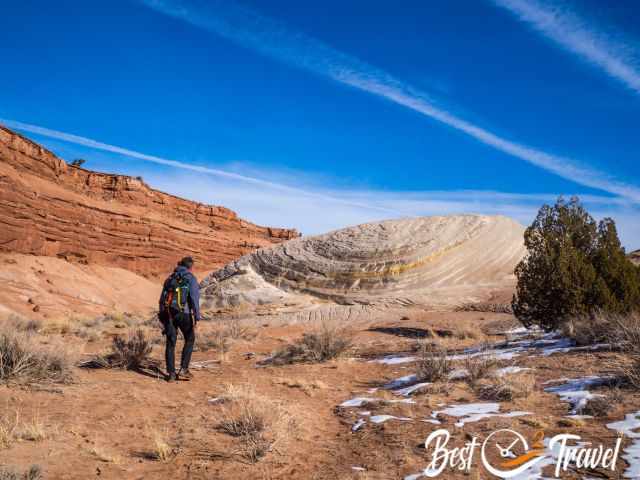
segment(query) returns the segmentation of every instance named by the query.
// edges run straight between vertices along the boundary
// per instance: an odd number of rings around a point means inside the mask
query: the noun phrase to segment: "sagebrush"
[[[323,323],[320,327],[311,332],[304,333],[301,338],[294,342],[275,352],[266,362],[278,365],[302,362],[310,362],[312,363],[323,362],[336,358],[344,354],[352,345],[352,334],[348,329],[327,323]]]
[[[88,361],[82,363],[81,366],[89,368],[117,368],[133,370],[146,366],[151,362],[150,358],[153,348],[153,344],[146,336],[143,330],[137,329],[126,338],[119,336],[114,337],[112,343],[110,351],[106,354],[95,357]]]
[[[245,459],[253,463],[257,462],[265,456],[280,442],[288,439],[291,435],[295,426],[294,418],[282,403],[259,394],[249,385],[234,386],[229,384],[222,398],[221,409],[217,426],[219,430],[238,439],[239,443],[239,454]]]
[[[22,472],[10,467],[0,466],[0,480],[40,480],[43,478],[42,474],[42,470],[40,466],[36,465],[31,465],[26,471]]]
[[[62,346],[50,347],[39,345],[35,336],[27,332],[17,332],[9,325],[3,322],[0,326],[0,383],[11,382],[20,382],[27,383],[42,382],[65,383],[72,380],[72,362],[66,349]]]
[[[416,376],[418,381],[425,382],[433,382],[446,380],[453,369],[453,363],[449,358],[446,348],[436,344],[423,342],[418,347],[418,360],[416,363]]]

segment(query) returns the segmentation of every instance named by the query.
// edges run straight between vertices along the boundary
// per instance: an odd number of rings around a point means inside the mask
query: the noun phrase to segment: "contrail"
[[[355,202],[302,189],[257,178],[226,171],[163,158],[142,153],[132,150],[104,143],[84,137],[17,121],[0,118],[0,123],[10,128],[35,134],[98,150],[110,152],[158,164],[217,176],[252,184],[257,186],[270,188],[295,194],[350,206],[372,210],[376,210],[399,216],[409,217],[414,215],[392,209],[363,203]]]
[[[466,134],[482,143],[579,184],[625,197],[636,202],[640,202],[640,188],[617,180],[604,173],[583,165],[572,159],[551,154],[504,138],[466,120],[437,105],[436,101],[424,92],[414,88],[385,72],[354,57],[339,51],[310,36],[290,29],[283,24],[237,4],[218,0],[191,2],[181,2],[177,0],[138,0],[145,5],[161,13],[184,21],[217,34],[238,44],[280,61],[372,94],[408,108]]]
[[[632,42],[624,43],[614,41],[605,33],[560,5],[542,3],[535,0],[492,0],[496,5],[509,11],[525,23],[545,37],[551,40],[560,46],[599,68],[610,77],[619,82],[640,95],[640,62],[638,58],[638,52],[631,47]]]

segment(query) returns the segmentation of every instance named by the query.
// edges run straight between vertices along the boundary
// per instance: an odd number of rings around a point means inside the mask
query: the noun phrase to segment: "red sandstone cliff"
[[[0,251],[62,257],[97,264],[122,267],[141,274],[154,276],[164,274],[173,267],[177,259],[186,253],[192,255],[204,271],[217,268],[252,250],[298,236],[295,230],[261,227],[241,219],[232,211],[223,207],[206,205],[186,200],[152,189],[139,178],[101,173],[71,166],[41,146],[0,125]]]

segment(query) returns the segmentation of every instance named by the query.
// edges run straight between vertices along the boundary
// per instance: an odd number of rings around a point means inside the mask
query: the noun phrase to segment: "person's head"
[[[192,257],[188,256],[183,258],[178,262],[178,266],[182,266],[190,270],[191,270],[194,263],[194,261]]]

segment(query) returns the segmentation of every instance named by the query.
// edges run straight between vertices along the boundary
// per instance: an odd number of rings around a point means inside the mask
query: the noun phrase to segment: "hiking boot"
[[[188,369],[186,370],[180,370],[179,377],[187,381],[193,379],[193,375]]]
[[[170,382],[175,382],[177,379],[176,373],[175,372],[171,372],[173,373],[170,373],[167,379],[167,382],[172,383]]]

